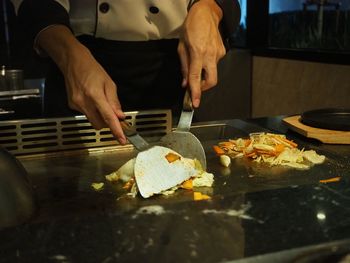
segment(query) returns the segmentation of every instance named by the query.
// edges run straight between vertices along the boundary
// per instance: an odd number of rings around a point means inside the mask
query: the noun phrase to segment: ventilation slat
[[[38,122],[40,123],[36,123],[22,124],[21,127],[23,129],[27,129],[38,128],[42,127],[40,128],[46,127],[44,128],[55,126],[58,124],[55,122]]]
[[[57,133],[57,129],[39,129],[41,130],[37,129],[39,130],[25,130],[21,131],[21,134],[24,136],[29,135],[46,134],[55,134]]]
[[[0,144],[9,151],[15,155],[19,155],[77,149],[84,149],[97,147],[114,146],[118,146],[119,144],[112,134],[109,129],[105,128],[97,131],[91,125],[84,115],[72,117],[40,119],[17,120],[13,121],[0,121]],[[126,112],[126,118],[137,130],[143,137],[148,138],[153,141],[158,138],[159,139],[167,133],[171,131],[172,125],[171,110],[151,110],[149,111],[142,111]]]
[[[2,131],[7,131],[7,130],[11,131],[12,130],[16,130],[16,125],[7,125],[3,123],[0,123],[0,134],[2,134]]]

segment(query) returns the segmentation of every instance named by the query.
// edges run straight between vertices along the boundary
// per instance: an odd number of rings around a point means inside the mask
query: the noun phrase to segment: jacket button
[[[100,4],[99,7],[100,12],[105,13],[107,13],[109,11],[109,7],[110,7],[108,3],[104,2]]]
[[[160,13],[159,12],[159,8],[155,7],[156,6],[151,6],[149,9],[150,12],[154,14]]]

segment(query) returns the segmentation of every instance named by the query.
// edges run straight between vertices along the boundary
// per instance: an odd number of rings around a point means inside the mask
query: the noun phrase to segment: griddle
[[[207,170],[215,175],[214,187],[200,190],[213,198],[209,201],[195,202],[191,191],[181,189],[172,196],[157,196],[148,199],[128,197],[122,185],[106,182],[104,176],[114,171],[138,152],[130,145],[104,145],[97,147],[95,141],[92,147],[59,150],[57,144],[54,151],[29,153],[21,155],[17,148],[13,150],[27,170],[33,182],[39,210],[32,220],[23,225],[1,231],[0,247],[7,249],[2,252],[2,259],[10,261],[33,260],[37,262],[55,262],[59,260],[74,262],[133,262],[139,260],[146,262],[226,262],[279,251],[343,239],[350,237],[350,211],[345,207],[350,207],[349,181],[350,175],[350,149],[346,146],[323,145],[288,131],[279,118],[250,120],[230,120],[198,123],[192,124],[191,131],[202,143],[207,156]],[[222,167],[211,146],[229,138],[247,137],[249,133],[262,131],[286,133],[287,137],[297,142],[300,148],[311,149],[327,156],[327,161],[308,170],[299,170],[283,167],[269,167],[241,159],[234,160],[229,168]],[[318,180],[342,175],[341,182],[323,186]],[[100,191],[92,190],[91,183],[105,181],[104,188]],[[143,131],[147,131],[151,144],[155,138],[149,130],[139,127]],[[317,214],[325,216],[328,220],[320,221]]]

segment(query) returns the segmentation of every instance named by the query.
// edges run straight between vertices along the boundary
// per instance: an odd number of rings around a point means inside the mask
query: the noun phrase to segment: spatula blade
[[[176,130],[161,138],[161,145],[168,147],[184,156],[184,157],[192,159],[197,159],[201,163],[203,170],[206,170],[206,157],[204,149],[201,143],[197,137],[193,134],[189,132]]]
[[[165,156],[170,153],[178,154],[178,153],[168,148],[160,146],[155,146],[145,151],[141,152],[137,155],[134,170],[137,186],[141,195],[145,198],[147,198],[153,195],[169,189],[196,175],[196,170],[191,160],[187,160],[181,156],[180,159],[173,162],[168,161]]]
[[[193,159],[197,159],[201,163],[203,170],[206,170],[206,157],[205,152],[201,143],[197,137],[190,132],[190,129],[194,112],[194,111],[190,94],[189,89],[187,89],[184,97],[183,104],[183,109],[181,113],[179,121],[176,130],[169,133],[161,138],[161,144],[172,149],[176,151],[182,155],[187,158]]]

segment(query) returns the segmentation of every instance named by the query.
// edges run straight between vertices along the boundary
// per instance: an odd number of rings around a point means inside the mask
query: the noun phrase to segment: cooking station
[[[309,139],[287,129],[282,120],[283,116],[242,120],[237,119],[193,124],[191,130],[201,141],[206,152],[207,170],[215,175],[214,187],[200,190],[213,198],[207,201],[194,201],[192,191],[180,189],[172,196],[155,196],[148,199],[128,197],[121,184],[113,184],[105,180],[106,175],[116,170],[128,160],[136,156],[137,152],[131,145],[121,146],[115,143],[108,132],[103,131],[94,135],[83,118],[72,120],[49,120],[41,121],[45,127],[39,129],[51,134],[40,134],[48,140],[43,143],[38,139],[24,147],[11,145],[12,141],[7,137],[9,151],[16,155],[26,169],[32,182],[37,210],[29,221],[21,225],[0,230],[0,262],[198,262],[338,262],[350,252],[350,146],[323,144],[315,140]],[[264,131],[286,134],[288,138],[298,143],[298,148],[313,149],[326,156],[326,161],[307,170],[301,170],[279,166],[269,167],[243,159],[233,160],[229,168],[222,167],[211,146],[231,138],[247,137],[250,133]],[[130,119],[145,126],[138,131],[154,144],[159,137],[170,131],[168,114],[145,114],[148,120],[138,118],[139,114],[130,114]],[[13,136],[19,138],[30,135],[40,126],[36,123],[20,124],[15,121],[9,121],[6,127],[16,129]],[[74,126],[84,127],[78,133],[85,132],[84,148],[77,149],[77,144],[65,142],[64,138],[78,138],[61,133],[75,131]],[[104,188],[100,191],[94,190],[90,185],[95,182],[105,182]],[[318,181],[339,176],[341,181],[324,184]],[[152,130],[149,126],[152,122],[166,126]],[[21,135],[17,134],[19,127],[32,129]],[[65,149],[60,151],[60,145],[65,145]],[[52,151],[41,152],[44,148]]]

